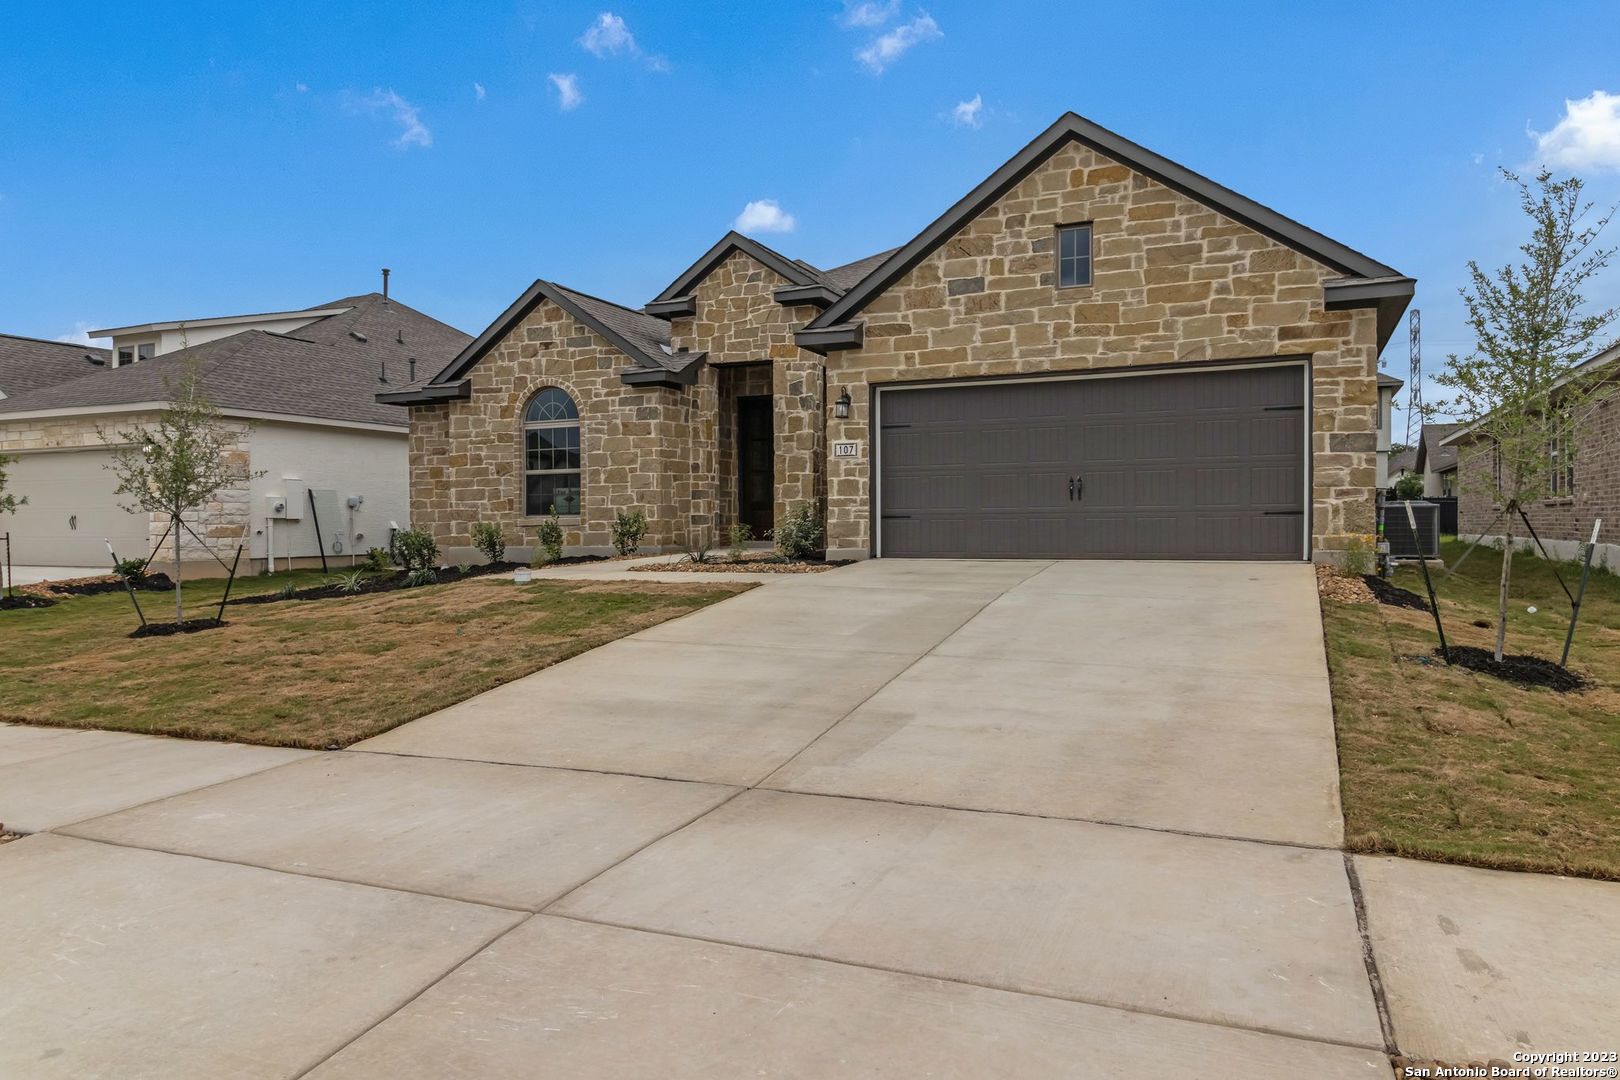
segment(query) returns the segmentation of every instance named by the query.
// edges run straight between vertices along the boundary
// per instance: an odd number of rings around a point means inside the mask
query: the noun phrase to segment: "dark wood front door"
[[[738,478],[739,520],[750,527],[756,539],[762,537],[773,527],[774,471],[773,407],[771,396],[742,396],[737,400]]]

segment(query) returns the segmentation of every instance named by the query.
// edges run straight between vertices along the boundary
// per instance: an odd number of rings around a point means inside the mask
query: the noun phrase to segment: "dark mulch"
[[[1492,651],[1474,646],[1451,646],[1448,651],[1450,660],[1453,664],[1527,687],[1541,687],[1564,693],[1580,690],[1592,685],[1587,678],[1552,661],[1531,655],[1506,655],[1499,664],[1495,659]],[[1437,646],[1434,653],[1438,656],[1446,657]]]
[[[554,561],[546,562],[543,566],[550,567],[586,564],[607,561],[614,557],[598,554],[580,555],[566,556]],[[510,564],[515,566],[518,564]]]
[[[125,583],[121,578],[111,575],[105,577],[80,579],[46,583],[44,587],[51,593],[65,595],[92,595],[125,591]],[[174,582],[165,573],[151,573],[136,584],[135,588],[140,591],[173,591]]]
[[[1426,599],[1416,593],[1393,585],[1378,576],[1370,575],[1363,575],[1364,581],[1379,603],[1394,606],[1427,612],[1431,609]]]
[[[134,638],[168,636],[193,633],[217,628],[229,624],[211,619],[188,619],[181,623],[166,622],[162,623],[149,623],[131,632],[128,636]]]
[[[364,577],[357,591],[346,591],[341,584],[332,582],[297,590],[289,596],[279,592],[270,592],[232,598],[228,604],[263,604],[289,600],[316,600],[367,595],[407,588],[408,572],[401,570]],[[439,568],[436,572],[438,585],[494,574],[510,572],[525,564],[511,562],[471,565],[464,574],[456,567]]]
[[[0,610],[42,608],[53,606],[57,601],[47,597],[24,592],[13,597],[5,596],[0,596]]]

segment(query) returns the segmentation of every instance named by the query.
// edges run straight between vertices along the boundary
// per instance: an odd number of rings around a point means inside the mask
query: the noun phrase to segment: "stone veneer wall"
[[[251,469],[247,438],[250,424],[228,421],[223,424],[228,433],[226,459],[239,470],[241,481],[221,490],[212,501],[184,519],[203,541],[181,535],[181,557],[187,568],[200,567],[209,572],[224,573],[213,556],[230,563],[238,544],[246,542],[250,520],[250,498],[248,476]],[[141,413],[98,416],[0,420],[0,453],[14,454],[20,451],[65,450],[72,448],[109,449],[98,435],[98,428],[111,433],[157,425],[157,413]],[[153,548],[164,535],[169,523],[165,515],[152,515],[148,524],[148,545],[142,552],[118,552],[121,558],[153,556],[155,564],[173,561],[173,535],[164,538],[154,554]],[[116,484],[109,472],[108,489]]]
[[[612,521],[618,511],[640,508],[650,519],[644,547],[663,550],[685,541],[694,519],[712,520],[713,485],[694,481],[694,474],[713,471],[712,448],[715,378],[709,371],[696,386],[680,389],[627,387],[619,378],[633,361],[548,300],[533,309],[471,370],[471,398],[410,409],[411,524],[431,530],[442,548],[471,550],[470,526],[479,521],[496,521],[506,527],[509,545],[530,547],[542,518],[523,514],[522,413],[530,397],[543,387],[558,386],[572,395],[581,416],[583,513],[563,520],[566,547],[610,550]]]
[[[847,387],[855,401],[848,421],[836,421],[823,401],[827,440],[861,440],[862,457],[828,461],[829,549],[860,555],[869,549],[870,386],[888,382],[1171,364],[1183,361],[1260,359],[1310,353],[1313,363],[1313,549],[1329,559],[1351,536],[1374,531],[1376,320],[1373,310],[1324,311],[1322,281],[1342,274],[1073,142],[1059,151],[877,298],[864,310],[864,346],[828,356],[830,396]],[[1055,228],[1087,221],[1094,225],[1093,285],[1072,289],[1055,288]]]
[[[787,306],[777,303],[772,293],[790,282],[742,252],[733,252],[694,288],[696,315],[672,321],[672,345],[708,354],[709,366],[770,360],[772,367],[773,418],[775,446],[775,518],[778,522],[801,500],[822,500],[825,490],[822,411],[824,359],[795,345],[793,334],[818,313],[812,305]],[[717,531],[729,526],[729,521],[715,521]],[[735,493],[728,504],[734,513]]]

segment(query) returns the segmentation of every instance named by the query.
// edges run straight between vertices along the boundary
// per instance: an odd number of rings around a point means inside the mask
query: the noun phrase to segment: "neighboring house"
[[[85,345],[0,334],[0,399],[78,379],[110,364],[111,351]]]
[[[1460,430],[1463,425],[1455,423],[1424,423],[1421,428],[1419,443],[1417,447],[1413,470],[1423,478],[1423,494],[1425,498],[1455,496],[1458,458],[1456,446],[1446,443],[1447,438]]]
[[[206,393],[238,435],[234,452],[247,472],[264,472],[208,504],[190,523],[212,552],[228,562],[245,543],[243,569],[261,568],[268,559],[310,561],[324,549],[345,563],[371,546],[388,546],[390,526],[408,522],[406,426],[399,412],[373,400],[380,386],[408,384],[417,365],[436,371],[465,346],[469,336],[374,292],[275,317],[280,330],[264,330],[263,316],[156,324],[96,333],[113,336],[116,350],[132,334],[170,345],[184,339],[186,348],[142,356],[137,345],[131,363],[95,368],[79,359],[88,373],[0,400],[0,451],[17,459],[11,470],[11,489],[30,501],[0,525],[12,535],[13,559],[18,565],[106,566],[108,540],[122,559],[149,555],[168,522],[122,511],[107,446],[99,436],[154,422],[189,356],[200,365]],[[219,569],[208,550],[188,539],[181,549],[186,562],[206,571]],[[208,336],[223,325],[236,328],[227,337]],[[159,558],[172,557],[166,544]]]
[[[1619,344],[1598,354],[1576,369],[1584,374],[1602,373],[1604,384],[1578,428],[1572,445],[1549,445],[1547,449],[1552,492],[1549,497],[1523,509],[1550,554],[1559,558],[1582,558],[1595,518],[1604,521],[1595,560],[1601,565],[1620,569],[1620,348]],[[1498,464],[1489,441],[1475,436],[1464,426],[1459,424],[1444,446],[1456,455],[1455,475],[1459,501],[1459,535],[1466,539],[1503,537],[1500,506],[1494,504],[1490,473]],[[1513,531],[1521,544],[1531,545],[1521,521]]]
[[[1390,465],[1392,449],[1393,407],[1396,394],[1403,385],[1403,381],[1379,371],[1377,378],[1378,403],[1377,420],[1377,472],[1375,484],[1378,489],[1387,488],[1393,481]]]
[[[1398,480],[1407,475],[1415,473],[1417,447],[1408,447],[1401,450],[1392,452],[1388,464],[1388,483],[1384,486],[1392,487]]]
[[[1334,560],[1353,536],[1372,533],[1377,472],[1377,357],[1412,297],[1412,279],[1080,117],[1068,113],[904,246],[825,271],[729,233],[638,312],[540,279],[441,372],[381,399],[410,409],[412,519],[463,558],[474,522],[498,522],[521,544],[554,505],[572,550],[607,550],[615,512],[639,508],[650,516],[649,549],[714,538],[738,521],[762,531],[806,503],[825,520],[830,556],[1082,557]]]

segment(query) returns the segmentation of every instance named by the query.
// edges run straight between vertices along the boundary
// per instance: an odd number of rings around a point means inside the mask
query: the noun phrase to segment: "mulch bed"
[[[188,619],[181,623],[166,622],[162,623],[148,623],[127,635],[132,638],[158,637],[194,633],[221,627],[228,624],[210,618],[208,619]]]
[[[37,592],[45,592],[61,595],[95,595],[113,592],[125,592],[126,588],[124,580],[116,575],[110,575],[46,582],[30,587]],[[135,584],[135,590],[152,592],[173,591],[174,582],[164,573],[151,573]]]
[[[387,573],[371,575],[363,578],[357,590],[348,591],[340,584],[332,582],[297,590],[289,595],[278,592],[261,593],[232,598],[228,604],[264,604],[290,600],[317,600],[375,594],[407,588],[408,571],[398,570]],[[450,583],[493,574],[508,573],[524,565],[513,561],[469,566],[465,573],[455,566],[436,569],[436,584]]]
[[[1426,599],[1415,593],[1396,586],[1375,575],[1364,575],[1363,580],[1375,599],[1382,604],[1428,612],[1430,607]]]
[[[700,563],[685,559],[667,563],[638,564],[627,569],[642,572],[720,573],[731,572],[791,574],[816,573],[851,564],[852,560],[817,560],[791,561],[774,554],[743,555],[739,560],[723,557]]]
[[[1527,687],[1541,687],[1564,693],[1581,690],[1591,685],[1589,679],[1552,661],[1531,655],[1505,655],[1500,664],[1495,660],[1493,651],[1474,646],[1450,646],[1448,651],[1450,660],[1453,664]],[[1447,657],[1437,646],[1434,654],[1443,658]]]
[[[54,606],[57,601],[48,597],[22,592],[15,596],[0,596],[0,610],[39,608]]]

